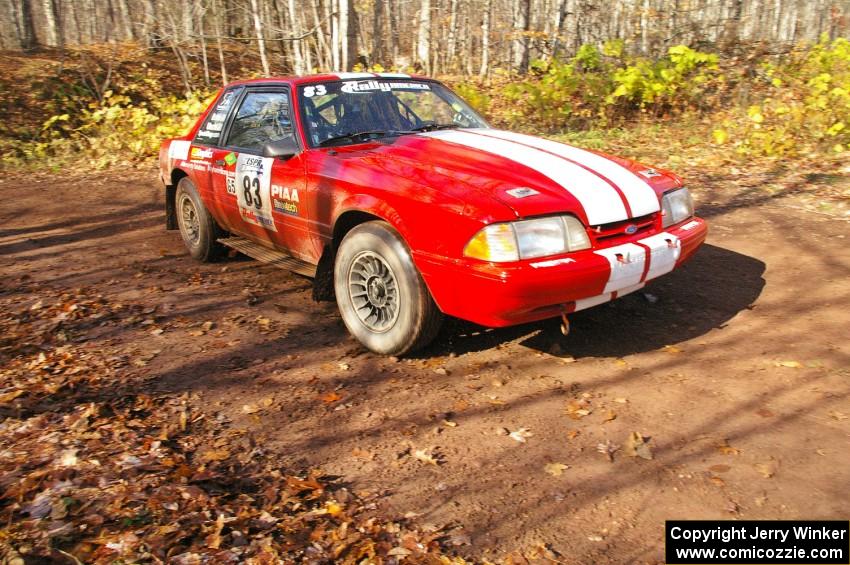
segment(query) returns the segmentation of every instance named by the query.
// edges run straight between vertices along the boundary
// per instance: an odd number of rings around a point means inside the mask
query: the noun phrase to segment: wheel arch
[[[365,195],[360,195],[342,203],[332,225],[329,243],[324,244],[318,264],[313,286],[313,298],[317,301],[335,301],[333,278],[334,262],[336,252],[345,235],[357,226],[370,221],[384,221],[396,231],[410,248],[410,244],[404,234],[404,224],[398,213],[384,202],[373,197]]]

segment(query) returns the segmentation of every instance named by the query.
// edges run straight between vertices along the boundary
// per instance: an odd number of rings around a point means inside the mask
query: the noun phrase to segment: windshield
[[[439,83],[406,79],[392,80],[376,77],[375,79],[338,81],[310,84],[299,88],[299,99],[308,142],[313,147],[358,143],[376,137],[455,127],[472,128],[488,127],[486,122],[471,109],[463,100]]]

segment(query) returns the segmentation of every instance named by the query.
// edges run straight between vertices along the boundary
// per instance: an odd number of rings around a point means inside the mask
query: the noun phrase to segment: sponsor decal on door
[[[277,231],[272,216],[272,206],[270,190],[271,184],[271,171],[274,159],[243,154],[239,154],[236,163],[236,184],[235,188],[240,215],[244,221],[272,231]]]

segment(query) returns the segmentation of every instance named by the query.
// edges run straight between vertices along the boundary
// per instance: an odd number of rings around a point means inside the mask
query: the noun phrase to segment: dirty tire
[[[351,334],[373,352],[388,355],[402,355],[424,347],[433,340],[439,330],[443,317],[414,264],[410,253],[401,237],[386,222],[372,221],[355,226],[344,238],[336,254],[334,269],[334,287],[338,306],[343,320]]]
[[[214,261],[223,255],[224,247],[216,241],[223,233],[205,207],[193,183],[188,177],[184,177],[178,183],[175,195],[175,206],[180,234],[190,254],[194,259],[204,262]]]

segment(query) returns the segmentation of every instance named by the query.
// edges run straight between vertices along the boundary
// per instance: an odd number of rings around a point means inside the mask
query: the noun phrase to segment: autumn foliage
[[[392,563],[405,556],[408,563],[463,563],[461,559],[442,556],[445,531],[416,532],[403,521],[393,522],[376,518],[372,501],[354,495],[343,485],[315,473],[300,474],[280,466],[251,436],[203,413],[188,394],[155,394],[137,372],[150,359],[112,350],[102,341],[88,339],[118,328],[146,327],[152,309],[137,304],[115,303],[87,289],[59,293],[25,281],[16,291],[34,293],[42,298],[23,304],[7,298],[1,300],[0,335],[0,447],[0,520],[0,554],[7,563],[220,563],[355,562]]]
[[[601,46],[585,45],[570,59],[532,62],[529,74],[521,77],[496,70],[493,79],[485,83],[447,77],[448,82],[498,126],[546,134],[580,131],[605,131],[644,122],[673,126],[684,120],[705,119],[714,125],[700,132],[706,145],[724,156],[742,158],[844,151],[850,142],[850,45],[847,39],[823,40],[813,46],[800,46],[779,55],[755,49],[745,54],[722,56],[681,45],[670,47],[665,56],[653,59],[628,54],[622,41],[611,41]],[[123,163],[141,162],[154,155],[161,139],[184,133],[215,91],[213,85],[186,93],[171,69],[167,59],[131,45],[109,51],[96,47],[73,51],[57,70],[52,62],[34,60],[13,72],[0,99],[7,120],[0,128],[0,146],[4,166],[79,166],[101,168]],[[254,76],[250,60],[237,76]],[[30,89],[12,88],[12,84],[30,84]]]

